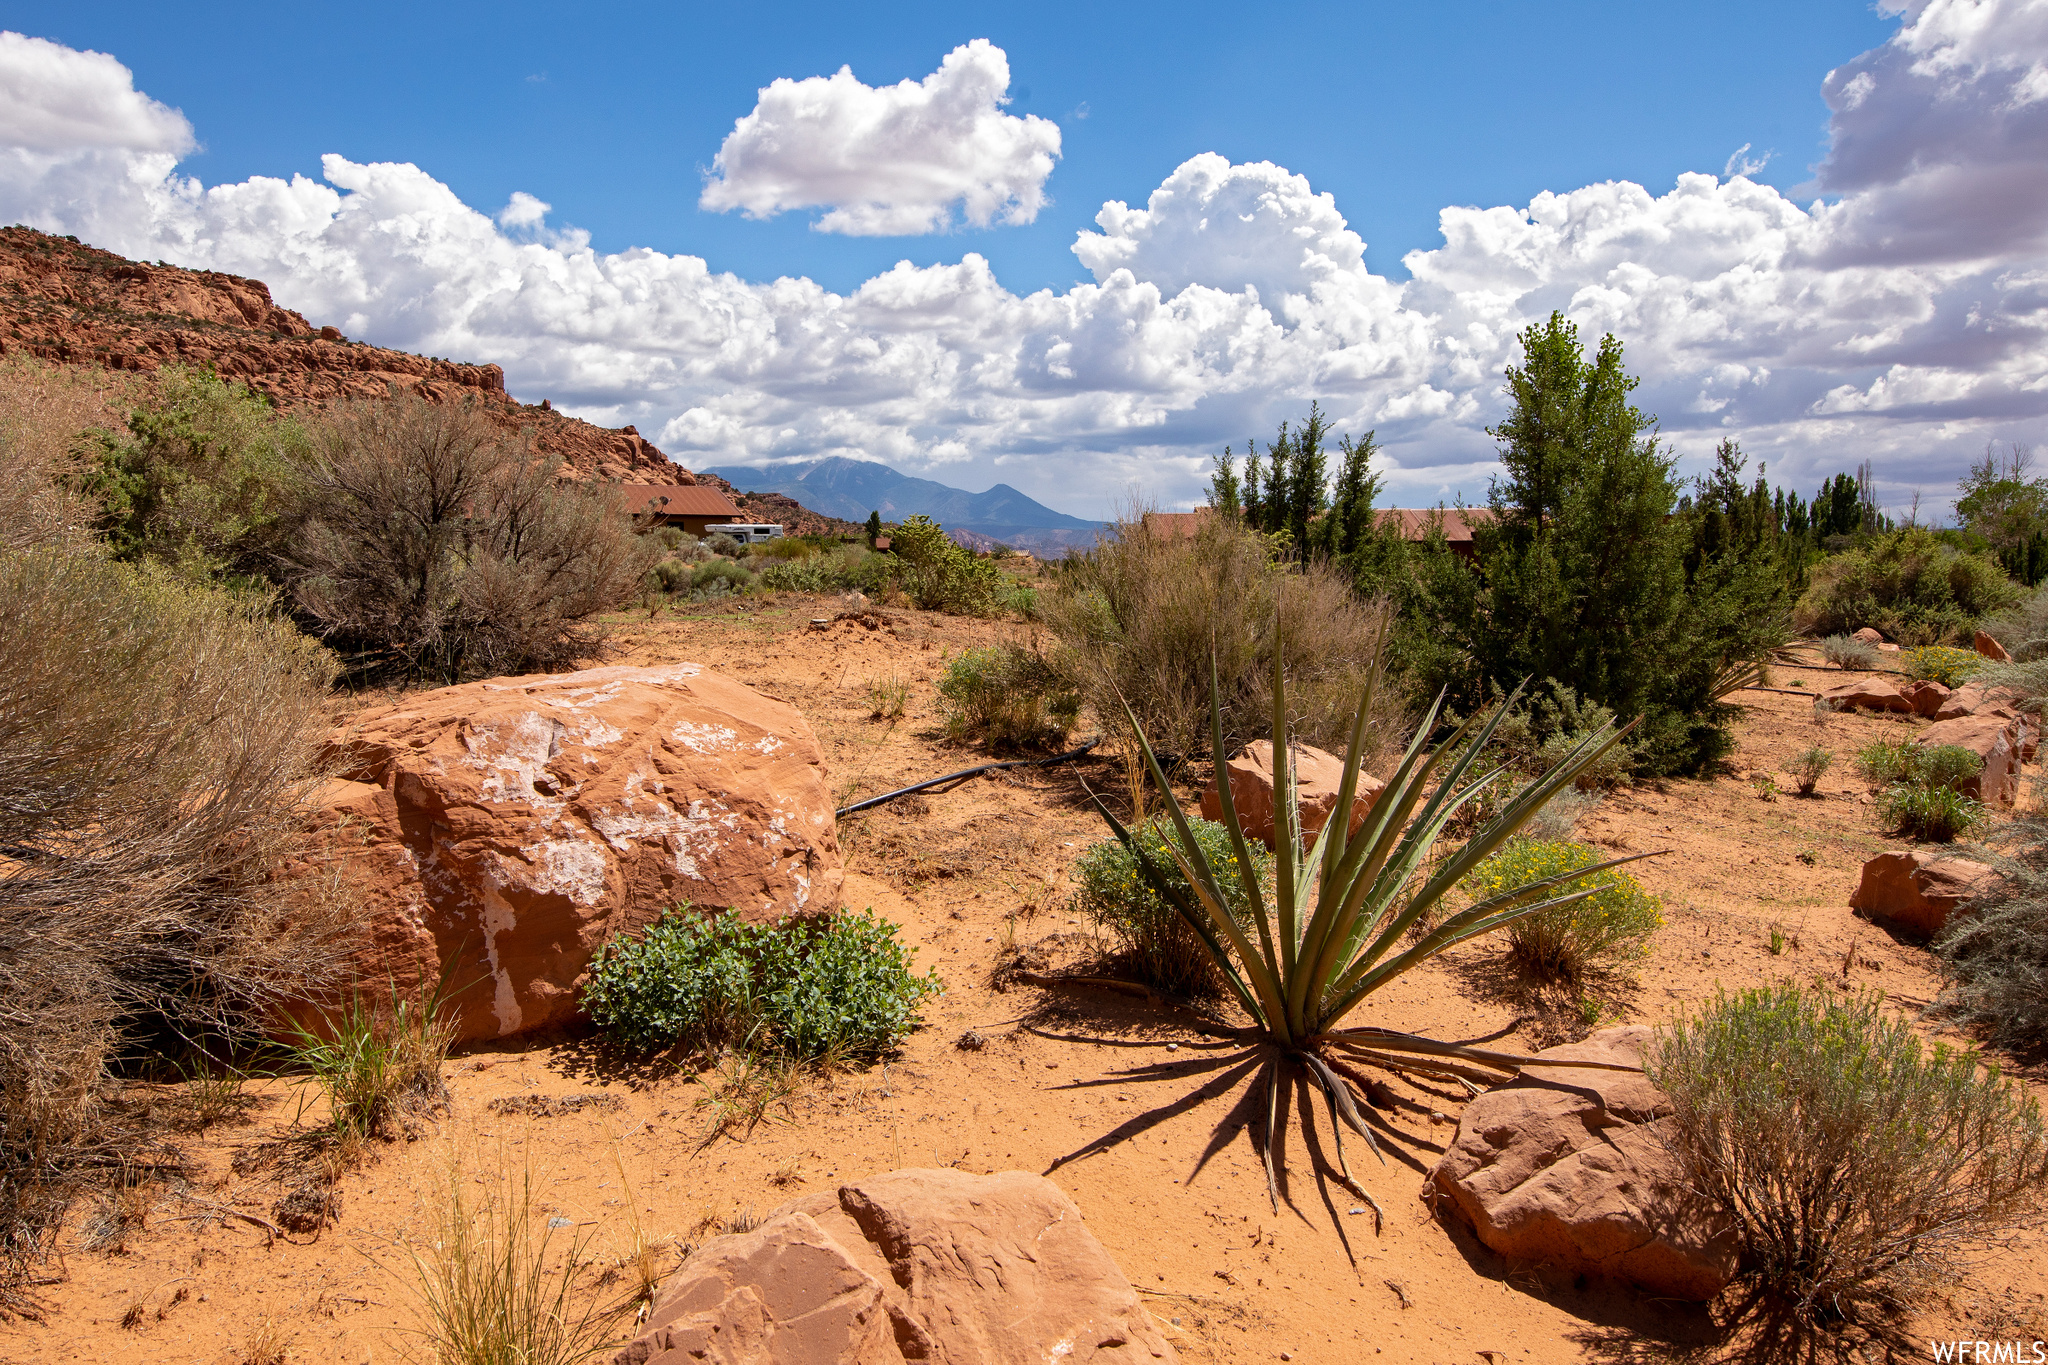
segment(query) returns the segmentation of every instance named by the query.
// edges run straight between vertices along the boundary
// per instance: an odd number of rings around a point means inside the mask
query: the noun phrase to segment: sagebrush
[[[1906,1021],[1885,1015],[1878,997],[1810,993],[1788,984],[1720,996],[1701,1013],[1661,1029],[1649,1075],[1672,1098],[1671,1141],[1697,1188],[1732,1217],[1743,1244],[1743,1273],[1807,1318],[1848,1317],[1863,1301],[1907,1299],[1923,1292],[1973,1249],[2040,1218],[2048,1172],[2048,1136],[2037,1104],[1974,1051],[1922,1045]]]
[[[936,689],[944,704],[947,737],[957,743],[980,741],[996,749],[1048,746],[1062,742],[1075,725],[1080,705],[1080,694],[1036,651],[1017,644],[970,648],[947,664]]]

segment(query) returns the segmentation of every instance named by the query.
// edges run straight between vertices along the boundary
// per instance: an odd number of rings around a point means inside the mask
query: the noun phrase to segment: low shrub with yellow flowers
[[[1122,955],[1149,982],[1170,991],[1194,995],[1214,995],[1223,985],[1195,933],[1146,881],[1132,852],[1113,838],[1089,848],[1072,871],[1079,888],[1074,903],[1115,939]],[[1246,924],[1249,910],[1227,826],[1195,817],[1188,822],[1199,847],[1220,878],[1233,913]],[[1154,818],[1133,831],[1152,862],[1183,895],[1193,895],[1166,845],[1177,838],[1168,819]],[[1256,840],[1249,847],[1261,886],[1272,884],[1272,855]]]
[[[1592,888],[1594,893],[1582,900],[1542,910],[1511,922],[1505,929],[1509,957],[1543,980],[1574,982],[1590,969],[1637,960],[1647,953],[1649,936],[1664,923],[1661,901],[1625,872],[1610,867],[1553,888],[1543,894],[1554,897]],[[1514,889],[1606,861],[1597,851],[1582,843],[1516,838],[1507,843],[1463,880],[1462,890],[1476,902]]]
[[[1900,660],[1903,671],[1908,678],[1919,680],[1931,680],[1952,688],[1959,687],[1986,664],[1986,659],[1974,650],[1935,645],[1905,651]]]

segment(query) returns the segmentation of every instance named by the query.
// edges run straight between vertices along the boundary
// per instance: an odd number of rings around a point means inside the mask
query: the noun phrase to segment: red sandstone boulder
[[[1884,642],[1884,638],[1880,632],[1871,627],[1863,627],[1854,632],[1852,638],[1872,645],[1877,645]]]
[[[1871,919],[1925,940],[1940,932],[1960,905],[1987,890],[1998,874],[1990,867],[1979,862],[1913,851],[1880,854],[1864,864],[1860,884],[1850,900],[1851,907]]]
[[[1737,1248],[1729,1222],[1688,1190],[1682,1169],[1659,1135],[1671,1107],[1668,1098],[1640,1073],[1529,1067],[1512,1083],[1472,1099],[1463,1113],[1456,1139],[1431,1174],[1435,1187],[1485,1245],[1507,1258],[1543,1263],[1563,1272],[1601,1275],[1627,1281],[1659,1296],[1704,1301],[1720,1293],[1736,1270]],[[1640,1065],[1652,1035],[1647,1027],[1630,1026],[1599,1031],[1582,1043],[1547,1049],[1536,1056]]]
[[[1257,838],[1277,850],[1276,811],[1271,741],[1252,741],[1239,756],[1227,762],[1232,797],[1247,838]],[[1314,840],[1330,817],[1340,793],[1345,760],[1310,745],[1291,746],[1300,825],[1305,845]],[[1366,820],[1384,784],[1362,771],[1358,778],[1348,830],[1354,834]],[[1201,796],[1201,810],[1205,819],[1221,821],[1223,811],[1214,773]]]
[[[1995,662],[2008,663],[2012,661],[2009,652],[1993,637],[1980,629],[1974,633],[1973,647],[1977,653]]]
[[[315,820],[328,849],[367,901],[374,936],[357,973],[362,980],[412,989],[447,980],[461,1041],[510,1035],[570,1019],[594,949],[618,931],[644,926],[681,901],[761,919],[835,909],[843,875],[819,745],[796,709],[692,663],[489,680],[415,694],[357,715],[329,744],[341,767]]]
[[[1966,683],[1951,693],[1933,716],[1939,722],[1970,715],[1989,714],[2012,718],[2019,714],[2013,703],[2017,695],[2009,688],[1987,688],[1977,683]]]
[[[2018,794],[2019,777],[2028,728],[2022,719],[1982,713],[1936,722],[1917,735],[1915,744],[1924,748],[1952,745],[1967,749],[1978,756],[1982,765],[1978,773],[1958,784],[1958,790],[1986,804],[2011,808]]]
[[[752,1232],[717,1239],[696,1252],[663,1284],[645,1331],[616,1356],[617,1365],[683,1365],[704,1360],[736,1365],[889,1365],[910,1360],[945,1365],[1171,1361],[1177,1358],[1118,1267],[1084,1225],[1079,1210],[1050,1181],[1021,1171],[984,1176],[949,1170],[899,1170],[785,1204]]]
[[[1902,683],[1897,690],[1911,705],[1914,712],[1923,717],[1932,718],[1951,695],[1949,687],[1934,680],[1919,680]]]
[[[1824,691],[1820,697],[1836,710],[1851,709],[1892,712],[1904,714],[1914,712],[1914,703],[1894,684],[1880,677],[1871,677],[1863,680],[1844,683]]]

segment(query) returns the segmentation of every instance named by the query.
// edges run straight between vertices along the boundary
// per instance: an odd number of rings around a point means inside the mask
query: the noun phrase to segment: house
[[[1381,529],[1392,529],[1404,540],[1418,542],[1427,539],[1439,517],[1448,549],[1470,561],[1476,554],[1473,532],[1475,526],[1491,522],[1494,514],[1489,508],[1457,508],[1439,507],[1431,509],[1377,509],[1375,516]],[[1148,534],[1168,539],[1188,539],[1194,537],[1213,514],[1213,508],[1202,507],[1186,512],[1146,512],[1141,519]]]
[[[711,524],[744,521],[744,513],[725,492],[711,485],[669,485],[625,484],[620,487],[629,509],[635,514],[651,514],[658,524],[677,526],[694,535],[704,535]]]

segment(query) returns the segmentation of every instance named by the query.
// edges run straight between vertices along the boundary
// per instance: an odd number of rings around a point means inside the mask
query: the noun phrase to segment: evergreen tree
[[[1227,445],[1223,453],[1216,457],[1210,483],[1208,505],[1222,515],[1235,518],[1243,516],[1242,485],[1236,472],[1230,449]]]
[[[869,543],[872,547],[881,534],[882,520],[878,510],[871,510],[865,524],[866,534]]]

